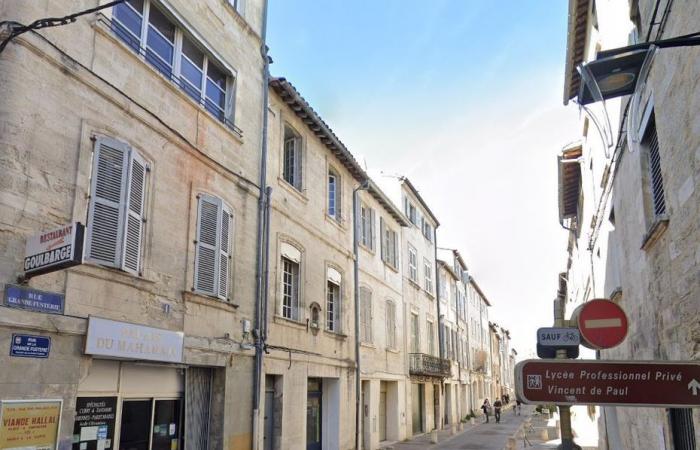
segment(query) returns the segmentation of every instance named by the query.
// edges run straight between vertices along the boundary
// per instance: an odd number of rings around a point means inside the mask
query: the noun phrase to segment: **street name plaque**
[[[526,360],[517,364],[515,369],[517,397],[525,403],[554,403],[560,405],[576,405],[585,404],[611,406],[691,407],[700,406],[700,362],[688,361],[673,362],[669,361],[644,361]]]

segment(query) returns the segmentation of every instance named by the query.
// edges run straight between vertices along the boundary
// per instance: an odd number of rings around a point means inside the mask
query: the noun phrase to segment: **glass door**
[[[321,379],[310,378],[308,381],[307,400],[307,450],[321,450],[322,446],[322,383]]]
[[[179,450],[180,430],[180,399],[157,400],[156,398],[155,403],[153,419],[152,443],[151,450]]]
[[[149,450],[152,413],[152,399],[145,400],[124,400],[122,405],[121,420],[120,443],[120,450]]]

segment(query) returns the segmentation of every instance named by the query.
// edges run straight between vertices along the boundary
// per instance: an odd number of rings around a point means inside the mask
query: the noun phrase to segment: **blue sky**
[[[270,0],[268,42],[274,62],[271,73],[290,80],[362,163],[370,169],[409,176],[443,224],[438,230],[439,245],[461,249],[472,272],[494,305],[490,317],[513,331],[515,343],[526,357],[534,346],[536,327],[551,325],[551,302],[556,292],[556,276],[565,267],[565,234],[559,226],[557,216],[556,154],[577,134],[578,112],[572,107],[564,108],[562,99],[567,13],[566,1],[391,0]]]

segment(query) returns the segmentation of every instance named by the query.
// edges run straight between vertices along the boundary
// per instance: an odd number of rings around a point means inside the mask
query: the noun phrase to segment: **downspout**
[[[253,378],[252,433],[252,450],[257,450],[259,446],[258,434],[260,427],[260,392],[262,381],[262,369],[264,346],[264,339],[262,333],[264,318],[263,295],[265,288],[263,281],[264,266],[267,258],[264,253],[265,245],[265,222],[268,191],[266,181],[268,136],[269,71],[269,58],[267,52],[266,38],[268,7],[268,0],[263,0],[263,16],[261,32],[261,41],[260,52],[263,62],[262,85],[262,125],[258,211],[258,220],[256,250],[256,287],[254,325],[253,333],[255,341],[255,364]]]
[[[355,450],[361,450],[361,436],[360,432],[361,426],[361,388],[360,347],[360,319],[359,296],[359,238],[358,234],[359,200],[359,190],[368,190],[370,181],[366,180],[353,190],[353,256],[354,262],[353,266],[354,280],[354,318],[355,340]]]
[[[438,226],[433,227],[434,264],[435,272],[436,299],[438,320],[438,343],[440,359],[444,359],[444,348],[443,341],[444,335],[443,318],[441,312],[441,301],[439,293],[440,285],[438,266],[437,245],[437,230]],[[437,418],[434,418],[435,428],[440,429],[445,418],[440,417],[439,428]],[[441,392],[444,400],[444,378],[440,377],[440,382]],[[443,414],[444,406],[440,404],[440,416]],[[451,371],[451,362],[450,364],[450,373]],[[442,361],[440,363],[442,366]]]

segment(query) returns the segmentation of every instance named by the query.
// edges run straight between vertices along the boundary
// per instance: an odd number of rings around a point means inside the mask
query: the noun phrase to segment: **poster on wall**
[[[59,429],[62,404],[62,400],[0,400],[0,449],[33,448],[45,450],[56,450]]]
[[[74,425],[72,450],[104,450],[113,448],[116,415],[117,397],[78,397],[76,403],[76,415]]]

